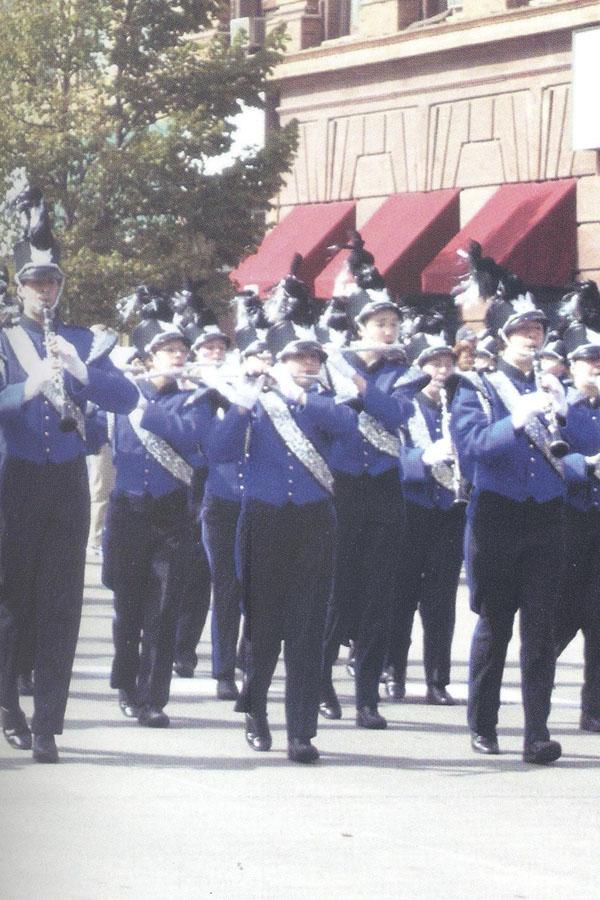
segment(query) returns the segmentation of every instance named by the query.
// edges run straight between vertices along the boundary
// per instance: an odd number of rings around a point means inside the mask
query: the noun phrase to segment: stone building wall
[[[295,29],[285,62],[275,71],[274,81],[279,97],[279,116],[282,123],[294,118],[299,121],[300,143],[294,169],[278,199],[277,220],[297,204],[356,198],[359,227],[390,193],[457,187],[461,189],[461,222],[467,222],[501,183],[577,177],[578,269],[581,276],[600,280],[600,172],[597,151],[572,152],[570,122],[572,29],[600,23],[600,2],[554,0],[538,4],[501,0],[463,0],[463,11],[441,19],[438,13],[429,25],[416,18],[408,28],[399,18],[434,9],[419,2],[409,6],[401,0],[363,0],[351,34],[325,42],[316,27],[319,5],[302,0],[262,0],[267,24],[289,18]],[[306,46],[306,17],[312,17],[312,45]]]

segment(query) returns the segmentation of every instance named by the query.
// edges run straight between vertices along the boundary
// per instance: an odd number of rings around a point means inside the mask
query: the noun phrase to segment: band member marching
[[[109,505],[104,534],[103,583],[114,591],[113,641],[114,653],[110,684],[119,691],[119,705],[124,715],[152,728],[167,728],[170,719],[163,710],[169,699],[178,609],[189,575],[189,561],[196,552],[194,530],[189,513],[189,489],[200,452],[204,453],[215,408],[211,392],[201,388],[197,392],[179,389],[177,379],[189,351],[189,343],[180,330],[174,327],[157,333],[148,346],[149,369],[146,377],[138,380],[140,401],[131,415],[116,415],[113,432],[113,456],[117,478]]]
[[[534,360],[544,341],[547,319],[542,311],[534,308],[510,315],[499,333],[506,346],[495,372],[480,376],[481,392],[470,382],[462,382],[452,405],[452,434],[462,462],[472,468],[474,488],[469,510],[466,546],[472,607],[479,617],[472,640],[469,679],[468,716],[472,747],[477,753],[498,754],[497,726],[503,670],[515,614],[520,611],[522,693],[525,718],[523,761],[540,765],[554,761],[561,755],[561,745],[550,738],[547,726],[555,667],[554,618],[560,582],[562,499],[564,488],[562,461],[554,455],[546,416],[556,419],[567,409],[561,384],[550,374],[536,380]]]
[[[581,695],[580,728],[584,731],[600,733],[600,407],[600,344],[583,344],[569,354],[570,365],[574,386],[568,393],[569,406],[564,434],[573,452],[567,459],[575,464],[570,468],[564,514],[564,552],[561,596],[556,615],[556,651],[558,657],[581,629],[584,642],[584,680]]]
[[[389,629],[396,582],[397,555],[404,525],[404,504],[398,468],[400,441],[397,430],[412,410],[410,401],[391,397],[397,379],[407,371],[404,355],[396,353],[401,312],[389,299],[366,304],[356,319],[363,348],[343,353],[341,358],[333,356],[331,362],[336,366],[342,364],[360,385],[360,412],[350,441],[346,436],[332,446],[331,463],[335,478],[335,499],[337,522],[334,588],[328,609],[325,632],[320,711],[327,719],[341,718],[341,707],[332,682],[332,668],[342,643],[354,642],[355,659],[356,723],[360,728],[383,729],[388,724],[378,711],[378,686],[389,639]]]
[[[427,688],[426,703],[450,706],[455,702],[446,689],[450,681],[451,647],[454,629],[456,595],[463,555],[463,540],[466,496],[449,433],[449,414],[446,382],[455,367],[455,351],[441,341],[421,351],[416,362],[432,379],[413,400],[413,412],[403,429],[405,438],[400,453],[400,467],[406,503],[406,532],[399,557],[397,598],[394,604],[386,669],[386,694],[391,699],[400,700],[404,697],[407,662],[415,610],[419,609],[423,627],[423,656]]]
[[[267,695],[283,640],[286,669],[285,702],[289,760],[309,764],[320,756],[312,741],[317,729],[320,665],[325,611],[333,573],[335,518],[332,500],[333,479],[326,460],[332,440],[345,437],[354,430],[355,412],[346,405],[335,403],[332,395],[320,386],[317,377],[327,354],[316,341],[292,341],[280,352],[278,365],[270,373],[276,378],[272,389],[258,393],[256,388],[246,388],[246,397],[229,397],[235,404],[214,432],[218,437],[212,448],[216,459],[236,461],[246,445],[244,493],[240,523],[240,559],[246,619],[246,633],[249,639],[246,679],[236,709],[246,713],[245,731],[248,744],[256,751],[269,751],[272,741],[267,718]]]
[[[0,393],[0,422],[5,438],[7,455],[1,487],[1,503],[5,526],[1,550],[1,567],[4,579],[0,594],[0,703],[4,736],[15,749],[31,749],[37,762],[56,763],[59,758],[54,735],[62,733],[69,686],[80,620],[84,581],[85,552],[89,523],[89,492],[85,458],[85,425],[83,409],[88,401],[104,409],[125,414],[136,404],[137,390],[100,351],[90,330],[66,325],[58,318],[57,307],[64,281],[44,202],[38,189],[30,189],[22,196],[21,209],[29,213],[29,236],[15,246],[16,281],[23,312],[19,324],[0,332],[0,351],[4,360]],[[28,626],[33,628],[34,712],[30,728],[19,705],[17,686],[19,646],[24,646],[23,631]]]

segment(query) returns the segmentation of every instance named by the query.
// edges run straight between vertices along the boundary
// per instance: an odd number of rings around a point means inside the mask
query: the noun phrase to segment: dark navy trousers
[[[247,667],[241,696],[235,708],[261,717],[266,714],[267,696],[283,641],[286,672],[285,705],[288,738],[310,739],[316,734],[319,698],[319,681],[325,611],[332,584],[335,521],[334,505],[328,500],[298,506],[288,503],[280,507],[250,499],[243,505],[240,526],[243,592],[245,615],[245,632],[248,639]]]
[[[188,560],[195,547],[186,491],[181,489],[159,497],[113,494],[110,499],[104,532],[103,583],[114,592],[113,638],[114,650],[110,687],[127,690],[139,705],[161,709],[168,703],[174,653],[176,624],[179,607],[189,570]]]
[[[508,644],[511,638],[515,613],[520,612],[520,658],[522,695],[525,718],[525,743],[548,739],[547,719],[549,715],[555,668],[554,628],[555,612],[560,591],[562,522],[562,499],[539,503],[529,499],[519,503],[490,491],[482,491],[475,499],[468,532],[470,541],[469,555],[472,604],[479,616],[471,644],[468,707],[468,723],[471,731],[487,736],[495,735],[500,703],[500,692]]]
[[[396,682],[405,682],[408,655],[415,612],[419,610],[423,627],[423,659],[427,686],[444,687],[450,683],[451,648],[455,622],[455,603],[463,555],[465,507],[459,503],[447,509],[429,508],[406,502],[406,531],[404,540],[397,548],[399,565],[396,598],[394,603],[386,668],[393,671]]]
[[[39,464],[17,459],[7,459],[3,473],[0,502],[4,524],[1,545],[1,568],[3,583],[0,589],[0,706],[9,710],[19,707],[17,676],[23,667],[23,655],[33,653],[32,663],[35,673],[33,732],[40,734],[62,734],[67,699],[80,622],[84,581],[85,551],[89,526],[89,489],[85,458],[81,456],[67,462]]]
[[[177,619],[174,658],[174,662],[188,664],[195,668],[198,662],[197,649],[205,624],[210,604],[211,586],[211,576],[208,560],[201,537],[201,531],[199,519],[206,477],[206,468],[194,471],[193,483],[189,493],[189,516],[191,535],[189,555],[186,561],[187,569],[184,577]]]
[[[584,680],[581,697],[581,712],[600,719],[600,510],[594,509],[584,512],[565,504],[564,517],[564,552],[562,588],[556,611],[556,627],[555,636],[557,657],[581,629],[584,639]]]
[[[377,706],[379,680],[388,646],[390,625],[395,592],[399,550],[404,530],[404,502],[397,467],[377,476],[355,476],[335,474],[335,505],[337,521],[336,555],[333,592],[327,611],[324,641],[322,683],[323,691],[331,684],[333,665],[338,656],[340,643],[354,642],[356,707]]]
[[[213,586],[212,599],[211,637],[212,641],[212,675],[214,679],[235,678],[236,654],[241,615],[241,586],[236,574],[235,559],[235,543],[240,507],[240,503],[213,496],[205,497],[201,513],[203,541],[209,563]]]

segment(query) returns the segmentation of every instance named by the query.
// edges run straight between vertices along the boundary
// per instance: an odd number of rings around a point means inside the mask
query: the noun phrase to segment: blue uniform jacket
[[[159,391],[146,381],[140,383],[140,391],[149,401],[139,424],[165,441],[195,469],[206,464],[205,453],[213,416],[213,405],[206,396],[190,404],[191,392],[180,390],[175,386]],[[148,495],[156,498],[185,487],[184,483],[171,474],[146,450],[133,429],[127,415],[116,415],[113,437],[113,458],[116,470],[115,494]]]
[[[489,420],[484,410],[477,390],[463,380],[458,390],[451,407],[451,432],[458,451],[462,469],[472,474],[475,493],[486,489],[516,501],[523,501],[530,497],[537,502],[545,502],[565,495],[565,482],[537,448],[531,444],[522,429],[514,430],[510,414],[487,377],[482,376],[491,407]],[[506,373],[521,395],[536,389],[533,377],[529,378],[500,359],[497,370]],[[564,462],[569,465],[568,457]]]
[[[425,508],[431,508],[448,509],[453,505],[455,497],[454,493],[438,483],[431,473],[431,468],[423,463],[423,449],[414,446],[408,428],[403,429],[405,441],[400,453],[400,472],[403,485],[405,500]],[[433,443],[442,438],[441,417],[441,407],[423,393],[419,393],[414,399],[413,404],[418,404],[426,423],[429,435]]]
[[[400,391],[394,392],[394,383],[407,369],[406,365],[384,360],[369,367],[355,353],[346,353],[345,358],[367,382],[368,386],[360,401],[364,411],[375,418],[392,434],[398,435],[398,429],[410,414],[412,409],[410,402]],[[359,432],[356,418],[354,430],[350,436],[346,435],[334,441],[330,456],[331,467],[335,471],[356,476],[364,474],[379,475],[397,466],[397,459],[377,449]]]
[[[568,457],[566,502],[580,511],[587,511],[593,508],[600,508],[600,480],[593,474],[589,473],[584,457],[594,455],[600,451],[600,408],[590,404],[589,400],[577,391],[573,390],[568,393],[569,404],[566,425],[563,431],[563,436],[570,446],[572,452]]]
[[[326,490],[286,445],[274,427],[267,413],[259,402],[251,411],[241,412],[236,408],[230,409],[221,422],[215,423],[212,431],[208,462],[237,462],[244,452],[247,430],[250,425],[250,436],[244,483],[244,497],[258,499],[276,506],[292,503],[298,505],[319,501],[330,496]],[[341,440],[352,436],[355,430],[356,412],[344,404],[336,404],[332,396],[318,392],[318,388],[314,386],[307,391],[307,403],[303,406],[286,401],[294,420],[325,460],[329,458],[332,440]]]
[[[59,430],[60,417],[52,405],[40,394],[27,401],[23,400],[24,385],[27,375],[18,362],[4,333],[0,331],[0,351],[5,357],[5,376],[0,395],[0,423],[6,444],[7,455],[40,464],[47,462],[58,463],[68,461],[86,452],[86,446],[77,431],[65,433]],[[113,364],[106,356],[88,365],[89,384],[84,385],[69,374],[64,375],[66,391],[83,411],[88,401],[103,409],[125,414],[135,407],[138,396],[137,389]],[[75,346],[84,363],[92,347],[93,333],[87,329],[58,323],[57,332]],[[41,357],[46,356],[41,326],[23,316],[20,323],[27,332]]]

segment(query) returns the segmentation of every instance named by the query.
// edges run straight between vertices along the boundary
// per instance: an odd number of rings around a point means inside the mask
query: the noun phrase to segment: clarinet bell
[[[561,439],[558,439],[550,441],[549,446],[550,452],[554,458],[561,459],[567,455],[570,451],[570,448],[566,441]]]
[[[59,430],[63,433],[67,433],[75,431],[77,428],[77,424],[74,418],[64,413],[60,420],[59,425]]]

